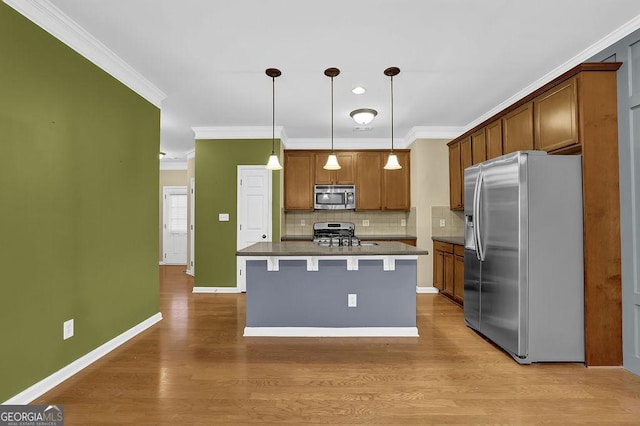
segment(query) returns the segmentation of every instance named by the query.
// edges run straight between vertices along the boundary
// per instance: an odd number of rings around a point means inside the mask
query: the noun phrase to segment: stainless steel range
[[[319,245],[328,247],[341,246],[357,246],[361,245],[360,239],[355,236],[355,227],[354,223],[348,222],[316,222],[313,226],[313,242]]]

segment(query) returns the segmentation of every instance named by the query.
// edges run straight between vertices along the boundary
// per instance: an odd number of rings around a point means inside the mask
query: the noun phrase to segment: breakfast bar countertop
[[[250,256],[254,257],[261,256],[338,256],[342,257],[347,256],[405,256],[428,255],[428,251],[426,250],[402,243],[393,241],[379,241],[375,243],[367,243],[360,246],[342,246],[332,247],[320,246],[310,241],[284,241],[282,242],[259,242],[240,250],[236,252],[236,256]]]

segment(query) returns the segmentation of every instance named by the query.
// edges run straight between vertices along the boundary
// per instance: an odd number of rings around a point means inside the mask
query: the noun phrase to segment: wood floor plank
[[[495,424],[542,425],[588,424],[593,425],[640,424],[640,378],[621,368],[586,368],[581,364],[552,363],[521,366],[500,350],[465,326],[461,309],[440,295],[417,294],[417,322],[420,338],[242,338],[245,318],[245,294],[192,294],[193,279],[184,274],[183,267],[162,266],[160,279],[160,296],[163,320],[38,399],[35,404],[65,404],[65,425],[135,425],[300,424]]]

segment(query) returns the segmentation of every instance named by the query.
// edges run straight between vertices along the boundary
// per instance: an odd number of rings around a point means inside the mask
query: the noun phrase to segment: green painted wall
[[[195,169],[196,194],[195,211],[195,285],[202,287],[236,287],[236,270],[237,188],[237,165],[259,165],[266,164],[272,148],[271,139],[257,139],[255,140],[196,140]],[[280,171],[272,171],[272,234],[274,239],[280,239]],[[230,222],[218,222],[218,213],[230,213]],[[276,140],[276,152],[280,151],[280,141]]]
[[[0,403],[8,399],[159,311],[158,276],[158,190],[159,110],[0,1],[0,264]],[[69,318],[75,319],[75,337],[62,341],[62,323]]]

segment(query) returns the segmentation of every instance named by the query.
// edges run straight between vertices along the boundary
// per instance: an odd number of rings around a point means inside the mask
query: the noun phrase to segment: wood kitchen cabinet
[[[578,144],[577,99],[577,79],[573,78],[533,100],[534,108],[535,132],[534,147],[538,150],[552,151]]]
[[[477,164],[482,162],[487,159],[486,150],[486,130],[487,129],[483,128],[471,135],[472,155],[472,164]]]
[[[285,151],[284,156],[284,207],[285,211],[313,211],[313,191],[314,169],[315,157],[313,151]]]
[[[388,170],[382,169],[383,179],[383,197],[382,210],[387,211],[409,211],[411,206],[410,203],[410,152],[394,150],[394,153],[397,155],[398,161],[402,168],[398,170]],[[388,154],[385,153],[382,160],[386,162]]]
[[[454,266],[453,277],[454,275],[453,284],[453,296],[454,300],[463,305],[464,295],[464,246],[454,245]]]
[[[342,169],[335,171],[330,171],[323,169],[330,151],[304,150],[284,150],[284,211],[313,211],[313,184],[356,184],[356,211],[409,211],[411,207],[410,198],[410,150],[394,150],[402,169],[398,170],[384,170],[383,168],[390,150],[335,151]]]
[[[361,151],[356,154],[355,176],[356,192],[356,211],[378,211],[382,210],[383,194],[382,174],[384,163],[383,153],[379,151]]]
[[[444,281],[445,277],[444,272],[444,256],[445,252],[439,249],[435,246],[439,243],[434,242],[433,257],[433,271],[434,275],[433,282],[434,287],[442,292],[444,289]]]
[[[337,170],[327,170],[323,168],[330,153],[329,151],[325,152],[315,152],[315,176],[314,183],[324,185],[347,184],[355,184],[355,162],[356,154],[352,152],[335,152],[339,163],[342,169]]]
[[[460,145],[459,141],[449,145],[449,173],[450,195],[450,210],[463,210],[462,189],[462,182]]]
[[[433,267],[434,277],[433,282],[435,287],[439,289],[441,293],[459,304],[463,304],[464,280],[464,247],[439,241],[433,241],[433,247],[434,255],[433,260],[434,264]]]
[[[489,124],[485,127],[486,131],[486,158],[487,160],[495,158],[503,155],[503,146],[502,125],[502,121],[499,119]]]
[[[529,102],[505,115],[502,120],[503,144],[503,153],[505,154],[522,150],[532,150],[534,146],[533,125],[533,103]]]
[[[449,162],[450,196],[450,210],[464,210],[464,169],[472,165],[472,161],[471,138],[466,138],[462,140],[449,145]]]
[[[462,162],[460,142],[479,132],[484,128],[487,160],[514,151],[535,149],[544,150],[552,154],[581,154],[582,158],[585,303],[585,363],[589,365],[618,366],[622,364],[621,262],[618,137],[616,72],[622,64],[617,61],[580,64],[522,98],[450,142],[450,197],[452,210],[462,204],[460,167]],[[444,265],[436,272],[442,272],[442,278],[435,276],[433,281],[444,284]]]

